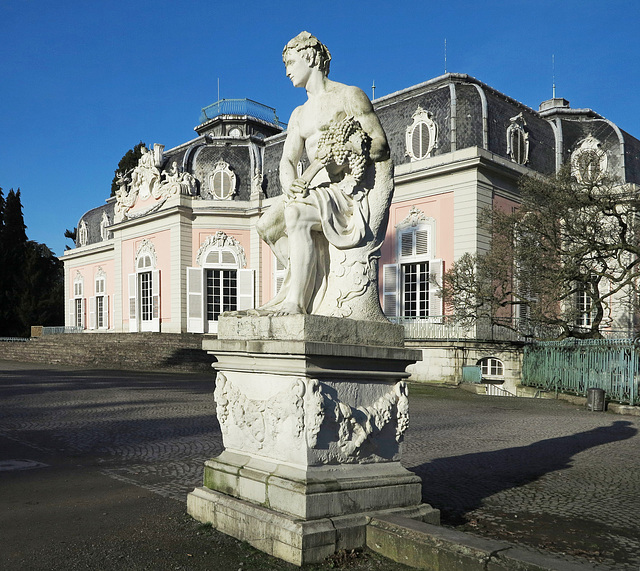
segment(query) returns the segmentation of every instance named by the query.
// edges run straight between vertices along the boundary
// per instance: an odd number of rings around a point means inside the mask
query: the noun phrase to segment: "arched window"
[[[128,278],[129,292],[129,328],[131,332],[144,331],[160,332],[160,272],[157,268],[157,257],[155,247],[151,241],[144,238],[137,249],[135,261],[135,273],[129,274]]]
[[[477,365],[481,368],[482,377],[489,379],[504,379],[504,366],[501,360],[493,357],[486,357],[477,361]]]
[[[215,199],[228,200],[232,199],[236,192],[236,176],[231,169],[229,164],[222,160],[220,160],[215,166],[213,171],[209,176],[209,188],[211,193]]]
[[[413,123],[407,127],[406,134],[406,152],[413,162],[430,156],[432,152],[437,146],[437,126],[432,118],[432,114],[418,106],[412,117]]]
[[[443,312],[442,301],[439,290],[441,284],[443,267],[442,260],[435,258],[435,220],[427,216],[414,205],[405,219],[396,226],[397,235],[397,263],[387,264],[383,267],[383,305],[384,313],[391,318],[428,319],[432,320],[441,318]]]
[[[220,231],[210,236],[201,244],[196,257],[196,262],[199,267],[187,267],[187,331],[201,333],[217,333],[218,317],[224,312],[249,309],[254,307],[254,271],[246,268],[246,257],[242,245],[234,238]]]

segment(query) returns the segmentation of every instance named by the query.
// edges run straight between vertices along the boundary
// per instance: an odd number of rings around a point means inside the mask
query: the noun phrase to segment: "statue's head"
[[[289,41],[283,50],[283,60],[286,64],[287,53],[291,51],[297,52],[308,62],[311,67],[317,67],[326,77],[329,73],[331,55],[327,47],[319,41],[316,37],[305,31],[303,31],[294,38]]]

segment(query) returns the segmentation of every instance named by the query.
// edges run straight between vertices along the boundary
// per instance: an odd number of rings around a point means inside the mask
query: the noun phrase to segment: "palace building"
[[[217,333],[217,317],[225,311],[258,307],[274,297],[285,272],[255,230],[256,221],[280,193],[278,167],[287,129],[273,109],[249,100],[222,100],[202,110],[195,138],[169,150],[158,144],[145,151],[136,168],[122,179],[116,196],[83,215],[78,224],[76,247],[64,253],[67,326],[94,332]],[[525,174],[553,175],[566,162],[586,162],[627,183],[640,184],[640,142],[591,109],[574,109],[561,97],[543,102],[536,111],[465,74],[447,74],[375,100],[374,105],[388,138],[395,167],[395,192],[380,261],[381,304],[387,317],[405,324],[408,343],[423,348],[430,364],[413,366],[415,378],[452,379],[463,364],[479,364],[487,377],[508,378],[518,367],[510,345],[495,345],[501,340],[477,327],[461,331],[445,322],[438,283],[443,272],[464,253],[483,253],[491,240],[479,221],[480,212],[493,205],[515,207],[519,204],[518,179]],[[623,299],[611,306],[611,324],[619,329],[632,329],[630,308]],[[301,172],[309,162],[306,157],[299,166]]]

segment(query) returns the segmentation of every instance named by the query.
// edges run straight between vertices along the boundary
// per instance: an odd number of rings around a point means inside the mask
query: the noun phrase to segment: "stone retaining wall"
[[[110,333],[108,334],[68,334],[48,335],[21,342],[0,341],[0,359],[109,369],[161,371],[206,372],[212,371],[211,364],[213,359],[202,350],[203,335],[193,334],[130,333],[123,334]]]

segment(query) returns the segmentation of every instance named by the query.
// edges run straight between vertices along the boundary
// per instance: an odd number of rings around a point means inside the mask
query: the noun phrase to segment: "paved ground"
[[[185,513],[186,494],[201,482],[203,460],[221,452],[222,442],[214,412],[212,376],[76,370],[0,361],[0,569],[11,569],[294,569],[290,566],[192,521]],[[474,533],[516,543],[584,563],[585,569],[639,570],[640,560],[640,418],[589,412],[564,402],[477,396],[456,390],[412,387],[410,398],[411,423],[405,441],[404,464],[423,478],[423,499],[442,510],[445,524]],[[398,570],[406,568],[366,554],[351,562],[349,568]],[[337,562],[312,567],[325,570]]]

